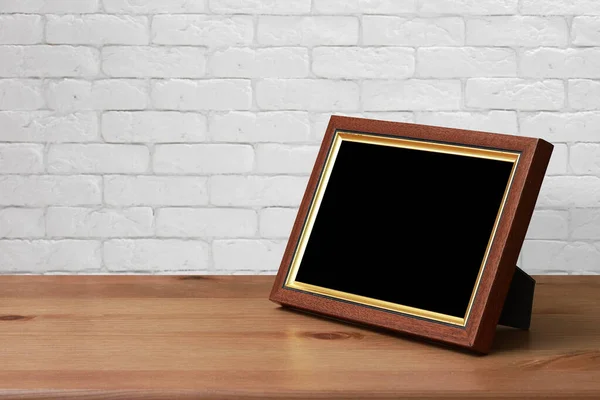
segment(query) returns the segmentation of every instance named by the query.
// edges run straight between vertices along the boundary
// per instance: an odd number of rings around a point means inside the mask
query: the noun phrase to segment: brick
[[[146,81],[135,79],[113,79],[90,81],[65,79],[63,80],[54,80],[47,83],[45,92],[49,107],[60,112],[68,112],[80,110],[137,110],[147,108],[149,94]]]
[[[551,142],[564,142],[587,141],[593,142],[598,140],[598,132],[597,127],[600,126],[600,112],[561,113],[547,112],[541,112],[539,113],[520,113],[519,119],[521,134],[525,136],[539,137]]]
[[[468,112],[464,111],[454,112],[420,112],[416,114],[416,122],[421,124],[447,127],[451,128],[472,130],[508,134],[518,134],[517,112],[513,111],[509,111],[493,110],[494,111],[474,112]]]
[[[537,203],[538,207],[543,208],[565,209],[570,208],[575,208],[598,207],[598,199],[600,199],[600,177],[594,176],[550,176],[545,178]]]
[[[258,173],[275,174],[303,174],[308,175],[312,171],[319,148],[316,146],[304,146],[276,144],[261,144],[256,147],[256,170]]]
[[[233,271],[277,271],[285,248],[285,242],[281,241],[241,239],[233,240],[230,239],[226,240],[215,240],[212,247],[215,266],[216,271],[225,271],[229,273]]]
[[[140,205],[157,206],[199,206],[208,204],[207,178],[201,177],[146,176],[131,176],[115,175],[104,177],[104,198],[106,204],[120,206],[136,206]]]
[[[600,239],[600,209],[596,208],[588,209],[579,209],[575,208],[570,210],[570,220],[571,238],[577,240],[596,240]]]
[[[255,112],[239,112],[233,111],[222,114],[211,114],[209,121],[209,128],[211,140],[222,142],[244,142],[248,143],[273,142],[293,143],[298,142],[308,142],[311,138],[309,114],[301,111],[278,111],[253,113]]]
[[[75,272],[96,271],[100,270],[102,262],[101,249],[101,242],[92,240],[0,240],[0,263],[3,267],[3,273],[31,273],[35,274],[51,272]]]
[[[103,0],[104,8],[106,12],[111,13],[138,14],[150,14],[173,13],[197,13],[207,11],[206,4],[206,0]]]
[[[496,16],[490,17],[473,18],[466,21],[466,29],[467,33],[466,44],[471,45],[496,46],[519,46],[523,47],[554,46],[567,46],[568,34],[566,21],[562,18],[556,17],[545,18],[540,17],[520,16]]]
[[[175,208],[163,208],[158,211],[156,219],[157,235],[164,237],[194,237],[203,238],[226,237],[230,238],[239,237],[251,237],[256,235],[257,229],[257,215],[254,210],[225,208],[186,208],[179,207]]]
[[[165,143],[188,142],[201,142],[207,139],[206,116],[194,113],[184,113],[172,111],[142,111],[140,112],[112,112],[104,113],[102,119],[102,135],[105,141],[121,143]]]
[[[178,45],[200,45],[213,47],[243,45],[252,44],[254,29],[252,18],[248,16],[221,16],[199,15],[158,15],[153,18],[152,27],[152,42],[157,44]]]
[[[381,112],[365,111],[367,112],[341,113],[338,112],[334,115],[356,117],[384,120],[384,121],[407,122],[414,123],[414,117],[413,112],[395,112],[385,111]],[[315,141],[319,143],[322,141],[332,114],[330,113],[311,113],[311,127],[313,139],[313,144]]]
[[[459,81],[447,80],[426,80],[413,79],[402,81],[365,81],[362,88],[363,90],[362,94],[363,106],[364,110],[381,111],[410,110],[452,110],[459,109],[461,101],[461,86]]]
[[[297,207],[304,192],[308,179],[307,177],[285,176],[244,176],[224,175],[224,176],[212,176],[209,181],[210,202],[214,205],[221,206],[289,206]]]
[[[0,126],[3,128],[0,131],[0,140],[7,142],[86,142],[98,140],[97,117],[95,113],[54,114],[55,113],[45,111],[33,112],[16,112],[8,111],[4,112],[0,111]]]
[[[19,173],[39,173],[44,171],[44,146],[39,144],[0,144],[0,173],[4,174]]]
[[[600,144],[596,143],[577,143],[570,146],[570,167],[575,174],[588,175],[600,175]],[[599,207],[600,205],[600,197],[599,199]]]
[[[574,109],[585,110],[600,110],[600,82],[592,80],[580,79],[573,79],[568,81],[568,98],[569,106]]]
[[[268,238],[278,238],[287,239],[291,233],[292,227],[297,215],[298,210],[294,208],[286,208],[273,207],[262,209],[259,214],[259,233],[261,237]]]
[[[46,228],[47,236],[52,237],[81,238],[137,237],[150,236],[154,234],[153,224],[154,220],[153,210],[148,207],[142,207],[123,209],[119,209],[71,207],[49,207],[46,214]]]
[[[0,209],[0,238],[28,238],[43,237],[45,234],[44,213],[43,209],[10,208],[6,208]]]
[[[54,14],[73,13],[92,13],[98,11],[98,0],[17,0],[0,0],[0,12],[5,13],[16,13],[20,12],[25,13],[50,13]]]
[[[414,49],[387,47],[368,48],[360,47],[318,47],[313,50],[312,55],[313,61],[312,68],[315,75],[319,77],[356,79],[365,78],[389,78],[400,79],[413,76],[415,69],[415,54]]]
[[[246,110],[250,108],[252,104],[252,88],[249,80],[233,79],[210,79],[201,81],[181,80],[156,81],[152,85],[151,96],[154,106],[160,109],[179,110]]]
[[[53,173],[142,173],[148,171],[150,155],[148,148],[142,145],[114,144],[56,144],[49,147],[47,158],[48,168],[48,172]]]
[[[15,175],[0,176],[0,186],[2,190],[0,194],[0,205],[38,207],[52,205],[96,205],[102,202],[101,184],[101,178],[96,176],[63,176],[41,175],[20,176]]]
[[[43,95],[42,84],[42,80],[26,79],[0,79],[0,110],[35,110],[45,108],[45,101]]]
[[[575,242],[533,240],[529,240],[525,242],[522,250],[524,267],[528,270],[538,271],[542,268],[544,273],[554,272],[571,273],[582,273],[599,272],[600,260],[600,250],[598,246],[591,243]]]
[[[148,18],[139,16],[130,16],[108,15],[92,14],[94,15],[67,15],[63,16],[51,15],[47,15],[46,34],[46,39],[48,43],[60,44],[70,44],[93,45],[99,46],[109,44],[141,45],[149,43],[148,24]]]
[[[521,76],[542,77],[571,78],[581,77],[584,78],[596,78],[600,77],[600,49],[596,48],[580,49],[573,49],[540,48],[536,49],[527,50],[522,54],[520,64],[520,72]]]
[[[342,16],[262,16],[258,18],[257,33],[257,42],[262,45],[285,46],[304,46],[309,47],[321,45],[357,45],[359,38],[359,23],[357,17]]]
[[[517,14],[518,3],[518,0],[480,0],[476,1],[468,0],[418,0],[419,6],[419,12],[424,13],[447,14],[472,15]]]
[[[547,168],[546,175],[564,175],[568,173],[568,162],[569,152],[567,144],[555,143],[550,162]]]
[[[231,144],[201,144],[197,145],[181,144],[166,144],[162,145],[157,145],[155,149],[153,166],[156,173],[184,174],[192,174],[245,173],[252,171],[254,160],[254,151],[251,145]]]
[[[577,16],[573,18],[571,32],[571,44],[578,46],[600,46],[600,16]],[[598,14],[600,14],[600,8]]]
[[[554,110],[561,109],[564,105],[565,98],[564,93],[564,83],[558,80],[532,80],[513,78],[475,78],[467,80],[466,89],[466,106],[476,108],[495,108],[529,110]]]
[[[210,261],[209,262],[210,247],[204,242],[195,240],[155,239],[113,239],[105,242],[103,247],[104,261],[106,268],[112,272],[125,272],[130,273],[135,271],[146,272],[169,271],[181,272],[186,271],[205,271],[209,269]]]
[[[311,79],[265,79],[256,83],[256,101],[260,109],[273,110],[293,109],[302,110],[353,110],[359,107],[359,87],[355,82]]]
[[[526,238],[531,239],[562,240],[566,240],[569,235],[569,212],[565,210],[564,211],[554,210],[535,210],[532,217],[527,233]]]
[[[198,78],[205,76],[206,62],[206,52],[204,48],[190,47],[157,47],[135,46],[109,46],[102,49],[102,70],[108,75],[114,77],[161,77],[165,78],[180,77]]]
[[[419,48],[417,55],[419,62],[419,67],[416,74],[421,77],[446,78],[451,78],[494,77],[507,77],[516,76],[517,70],[516,52],[512,49],[504,48],[489,48],[467,47],[463,48],[445,47]]]
[[[457,17],[425,18],[421,18],[390,16],[363,16],[362,21],[363,45],[393,45],[416,46],[460,46],[464,44],[465,36],[464,24],[462,19]]]
[[[385,14],[408,13],[416,12],[416,4],[415,0],[316,0],[313,2],[315,11],[320,13],[337,14]]]
[[[309,58],[307,49],[294,47],[268,48],[263,49],[241,48],[229,48],[215,51],[209,58],[208,68],[210,75],[215,77],[250,78],[270,77],[273,78],[295,78],[308,76],[309,72]]]
[[[0,15],[0,44],[37,44],[43,41],[43,21],[41,15],[25,15],[14,14],[10,15]],[[2,4],[0,2],[0,9],[2,8]]]
[[[302,14],[309,13],[311,9],[311,0],[296,0],[292,1],[280,0],[274,0],[266,2],[262,0],[245,0],[241,2],[237,0],[209,0],[209,4],[211,11],[216,13],[235,14]]]
[[[0,65],[0,77],[34,77],[38,78],[47,77],[95,77],[99,72],[99,57],[98,50],[86,47],[38,45],[31,46],[0,46],[0,59],[4,61]]]
[[[571,0],[567,1],[561,0],[522,0],[520,9],[523,14],[546,15],[583,15],[587,14],[600,15],[600,3],[594,0]]]

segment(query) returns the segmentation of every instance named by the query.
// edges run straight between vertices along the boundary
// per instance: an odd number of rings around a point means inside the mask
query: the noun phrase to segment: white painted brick
[[[573,18],[571,33],[571,41],[573,45],[582,46],[596,46],[600,45],[600,17],[596,16],[577,16]]]
[[[520,8],[521,12],[525,14],[542,15],[583,15],[587,14],[596,15],[600,15],[600,3],[595,0],[522,0]]]
[[[157,145],[155,149],[153,166],[156,173],[186,174],[245,173],[252,171],[254,160],[254,151],[251,145],[231,144],[200,144],[196,145],[182,144],[165,144],[163,145]]]
[[[118,175],[104,177],[104,198],[106,204],[120,206],[134,206],[138,205],[161,206],[197,206],[206,205],[208,202],[207,179],[203,177],[143,176],[127,176]]]
[[[45,102],[42,87],[42,80],[26,79],[0,79],[0,110],[36,110],[45,107]]]
[[[210,249],[208,245],[202,241],[192,240],[158,239],[113,239],[104,243],[103,251],[105,266],[110,272],[124,272],[141,271],[145,272],[166,271],[205,271],[209,269],[209,259]]]
[[[186,208],[179,207],[175,208],[164,208],[159,210],[156,217],[156,227],[158,236],[169,237],[197,237],[202,238],[225,237],[251,237],[256,235],[258,222],[257,221],[257,215],[254,210],[225,208]]]
[[[209,0],[209,5],[212,12],[230,14],[302,14],[309,13],[311,9],[311,0],[296,0],[292,1],[286,0],[272,0],[268,1],[260,0]]]
[[[419,4],[419,10],[421,13],[446,14],[479,15],[509,14],[513,14],[517,13],[518,4],[518,0],[430,0],[417,0]]]
[[[41,237],[45,235],[44,213],[44,209],[10,208],[0,209],[0,238],[30,238]]]
[[[600,175],[600,143],[577,143],[570,146],[570,167],[575,174],[590,175]],[[599,202],[600,204],[600,197]]]
[[[0,173],[4,174],[33,173],[44,172],[44,166],[43,155],[44,149],[43,145],[35,144],[0,144]]]
[[[467,47],[463,48],[451,47],[433,47],[431,48],[422,48],[418,50],[417,57],[419,61],[417,75],[421,77],[450,78],[457,78],[464,77],[468,78],[477,77],[505,77],[516,76],[517,70],[516,52],[512,49],[504,48],[489,48]]]
[[[166,47],[132,46],[109,46],[102,49],[102,70],[108,75],[114,77],[163,77],[167,78],[174,77],[184,77],[195,78],[204,76],[206,67],[206,52],[204,48],[190,47]]]
[[[535,210],[532,217],[527,233],[526,238],[531,239],[562,240],[567,240],[569,233],[569,211],[547,210]]]
[[[594,141],[598,140],[598,126],[600,126],[600,112],[561,113],[551,112],[541,112],[539,113],[520,113],[519,119],[521,132],[523,136],[539,137],[551,142],[559,142]]]
[[[542,187],[537,203],[538,207],[564,209],[569,208],[600,207],[600,177],[594,176],[550,176],[545,178]]]
[[[385,14],[410,13],[416,11],[416,0],[313,0],[315,12],[330,14]]]
[[[454,110],[460,108],[461,96],[461,87],[459,80],[428,80],[410,79],[412,80],[398,81],[391,80],[381,81],[365,81],[363,84],[363,91],[362,95],[363,107],[366,110],[378,111],[413,110]]]
[[[228,16],[192,15],[161,15],[153,17],[152,28],[152,42],[157,44],[180,45],[200,45],[214,47],[223,46],[246,45],[252,43],[254,32],[254,28],[252,18],[248,16]]]
[[[496,108],[530,110],[555,110],[563,107],[565,99],[563,82],[558,80],[532,80],[513,78],[475,78],[467,80],[466,89],[466,106],[476,108]]]
[[[95,14],[93,15],[69,15],[61,16],[51,15],[47,16],[46,33],[46,39],[48,43],[61,44],[71,44],[94,45],[116,44],[139,45],[149,43],[148,25],[148,21],[147,17],[108,15]]]
[[[235,240],[215,240],[212,247],[215,266],[216,271],[227,271],[227,272],[239,270],[260,271],[277,271],[281,262],[286,243],[283,241],[240,239]]]
[[[75,173],[142,173],[147,171],[149,164],[150,155],[147,147],[142,145],[114,144],[56,144],[49,147],[47,158],[48,168],[48,172],[53,173],[62,173],[66,174]]]
[[[303,174],[308,175],[312,171],[317,155],[319,148],[318,146],[306,146],[274,144],[262,144],[257,146],[256,151],[256,170],[258,173],[279,174]]]
[[[495,111],[473,112],[420,112],[416,114],[416,122],[420,124],[439,126],[462,129],[491,132],[505,134],[518,134],[517,112],[509,111],[493,110]]]
[[[465,38],[465,32],[463,20],[457,17],[425,18],[421,18],[390,16],[363,16],[362,21],[363,44],[368,45],[394,45],[417,46],[459,46],[464,44]]]
[[[406,122],[414,123],[414,117],[413,112],[393,112],[385,111],[383,112],[366,112],[344,113],[336,112],[334,115],[345,116],[374,119],[387,121]],[[311,113],[311,128],[313,137],[319,144],[323,139],[329,122],[332,115],[331,113]]]
[[[109,142],[130,143],[162,143],[185,142],[203,142],[206,138],[206,116],[194,113],[185,113],[170,111],[115,112],[103,113],[102,122],[102,135],[105,141]]]
[[[320,45],[354,45],[358,44],[359,36],[359,23],[357,17],[343,16],[304,16],[300,17],[292,16],[266,16],[258,18],[257,33],[257,42],[262,45],[285,46],[293,46],[297,45],[310,47]]]
[[[575,242],[568,243],[563,241],[528,240],[524,244],[522,252],[523,256],[523,264],[526,270],[531,270],[542,269],[548,272],[577,272],[579,273],[596,271],[596,273],[600,271],[600,247],[591,243]]]
[[[210,136],[214,141],[233,142],[304,142],[310,141],[310,121],[307,113],[299,111],[280,111],[255,113],[251,112],[233,112],[222,114],[212,114],[209,120],[209,126]]]
[[[107,238],[112,237],[139,237],[150,236],[154,234],[153,223],[154,219],[153,210],[148,207],[142,207],[123,209],[118,209],[70,207],[49,207],[46,213],[46,234],[50,237],[84,238],[89,237]]]
[[[551,158],[546,172],[547,175],[564,175],[568,173],[568,164],[569,150],[567,144],[555,143]]]
[[[101,242],[92,240],[0,240],[0,261],[3,273],[28,272],[33,273],[56,272],[75,272],[96,271],[101,268]]]
[[[11,15],[0,15],[0,44],[36,44],[42,42],[43,38],[43,21],[41,15],[25,15],[13,14]],[[2,6],[0,3],[0,10]]]
[[[549,77],[566,78],[571,77],[594,78],[600,77],[600,48],[574,49],[538,48],[536,49],[526,50],[521,57],[520,66],[520,75],[530,77]]]
[[[50,108],[62,112],[67,112],[81,110],[109,110],[113,109],[126,110],[136,110],[146,108],[149,96],[146,82],[142,80],[128,79],[110,79],[94,81],[89,81],[69,79],[49,81],[46,87],[46,96]]]
[[[309,73],[309,58],[307,49],[296,47],[268,48],[263,49],[241,48],[229,48],[215,51],[209,58],[208,68],[211,76],[218,77],[260,78],[260,77],[283,78],[289,78],[306,77]]]
[[[359,107],[359,87],[355,82],[312,79],[265,79],[256,83],[256,102],[261,109],[274,110],[294,109],[299,110],[353,110]]]
[[[91,13],[98,10],[98,0],[0,0],[0,13],[11,13],[15,12],[30,13],[52,13],[56,14],[69,13]]]
[[[207,80],[196,81],[188,80],[177,80],[157,81],[152,84],[151,95],[154,106],[161,109],[180,110],[246,110],[250,108],[252,104],[252,88],[249,80],[235,79],[211,79]]]
[[[579,79],[568,80],[568,98],[569,106],[574,109],[587,110],[600,110],[600,82],[592,80]]]
[[[0,177],[0,205],[25,206],[34,207],[52,205],[93,205],[100,204],[102,200],[101,185],[101,178],[96,176],[83,176],[79,175],[69,176],[34,175],[26,176],[6,175]]]
[[[474,18],[466,20],[466,28],[467,34],[466,43],[470,45],[505,46],[520,46],[524,47],[531,46],[564,46],[567,44],[568,36],[567,24],[564,18],[554,17],[547,18],[524,16],[497,16],[493,17]]]
[[[12,142],[60,142],[64,141],[75,142],[85,142],[97,140],[99,136],[97,127],[98,125],[96,113],[53,114],[55,113],[45,111],[35,112],[0,112],[0,140]]]
[[[103,0],[104,8],[108,13],[141,14],[181,13],[196,13],[206,11],[206,0],[120,0]]]
[[[297,207],[300,203],[301,199],[306,187],[308,177],[284,176],[243,176],[225,175],[211,177],[209,182],[210,202],[215,205],[222,206],[290,206]]]
[[[571,237],[574,239],[581,239],[585,240],[596,239],[594,240],[600,239],[600,209],[579,209],[575,208],[570,211],[571,220],[570,221]]]
[[[270,208],[266,208],[261,210],[259,214],[259,232],[261,237],[268,238],[288,238],[291,232],[298,210],[294,208],[283,208],[274,207]]]
[[[98,50],[86,47],[35,45],[33,46],[0,46],[0,60],[4,60],[0,65],[0,76],[7,77],[95,77],[99,71],[99,57]]]
[[[330,78],[347,78],[351,79],[362,78],[389,78],[400,79],[413,76],[415,69],[415,49],[389,47],[385,48],[381,47],[372,48],[356,47],[320,47],[314,49],[312,54],[313,60],[313,71],[316,76]]]

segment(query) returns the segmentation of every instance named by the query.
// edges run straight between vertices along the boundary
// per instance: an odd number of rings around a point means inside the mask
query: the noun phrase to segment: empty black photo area
[[[343,141],[341,145],[296,277],[296,281],[461,318],[465,316],[476,280],[510,176],[513,162],[347,141]]]

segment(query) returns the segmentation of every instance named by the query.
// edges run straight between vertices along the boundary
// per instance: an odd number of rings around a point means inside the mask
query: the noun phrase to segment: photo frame
[[[331,116],[275,280],[270,300],[285,306],[337,319],[381,328],[467,348],[480,353],[489,353],[498,323],[524,329],[529,328],[535,281],[516,266],[518,258],[552,151],[553,145],[541,139],[414,124],[336,116]]]

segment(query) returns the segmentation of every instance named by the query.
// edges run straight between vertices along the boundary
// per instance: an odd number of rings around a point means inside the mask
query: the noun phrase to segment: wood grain
[[[284,309],[269,301],[268,297],[274,278],[264,276],[206,277],[158,276],[1,276],[0,284],[0,399],[218,399],[225,398],[258,399],[350,398],[371,399],[413,398],[496,399],[519,398],[600,399],[600,277],[554,276],[538,277],[531,330],[527,332],[504,328],[497,330],[492,354],[482,356],[389,333],[337,322]]]

